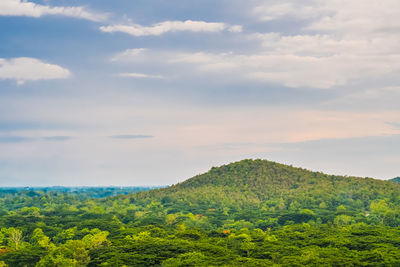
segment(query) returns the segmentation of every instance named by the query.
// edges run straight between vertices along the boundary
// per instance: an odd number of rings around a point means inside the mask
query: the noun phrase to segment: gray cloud
[[[22,130],[53,129],[60,129],[75,128],[78,126],[76,125],[75,125],[64,123],[63,124],[59,123],[48,122],[28,121],[4,120],[0,120],[0,131],[6,132],[9,131]]]
[[[386,124],[391,126],[397,129],[400,129],[400,123],[398,122],[387,122]]]
[[[114,136],[109,136],[109,138],[118,139],[144,139],[153,138],[153,136],[149,135],[112,135]]]
[[[0,136],[0,143],[14,143],[29,142],[33,140],[32,138],[23,137],[19,136]]]
[[[73,137],[69,136],[45,136],[47,137],[42,137],[41,140],[47,141],[51,141],[58,142],[67,141],[73,139]]]
[[[60,142],[67,141],[73,138],[74,137],[68,136],[54,136],[34,137],[14,136],[0,136],[0,143],[19,143],[26,142],[43,141]]]

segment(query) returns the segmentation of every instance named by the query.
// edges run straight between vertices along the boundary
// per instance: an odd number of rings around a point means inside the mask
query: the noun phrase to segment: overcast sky
[[[400,176],[400,2],[396,0],[262,0],[191,0],[39,0],[35,1],[0,0],[0,186],[87,185],[164,185],[178,182],[216,166],[245,158],[262,158],[329,173],[372,177],[384,179]]]

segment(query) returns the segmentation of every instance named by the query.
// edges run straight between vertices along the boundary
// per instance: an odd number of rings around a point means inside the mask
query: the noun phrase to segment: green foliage
[[[400,177],[397,177],[390,180],[390,181],[398,183],[400,183]]]
[[[3,227],[2,232],[6,234],[7,238],[7,243],[8,247],[14,250],[18,250],[24,245],[23,242],[22,237],[23,239],[22,232],[22,231],[13,227],[9,227],[11,228],[4,228]]]
[[[51,242],[49,237],[48,237],[44,234],[42,229],[38,228],[34,230],[31,239],[31,244],[39,246],[44,248],[48,248],[52,247],[53,244]]]
[[[208,258],[201,253],[199,252],[189,252],[187,253],[181,254],[177,257],[175,258],[171,258],[167,260],[162,263],[162,266],[167,267],[187,267],[206,266],[206,259]]]
[[[29,190],[17,189],[0,189],[0,266],[204,266],[400,266],[400,184],[365,178],[334,176],[261,160],[245,160],[213,169],[208,172],[171,187],[136,193],[115,188],[69,189],[65,188]]]
[[[37,263],[36,267],[59,266],[65,267],[70,266],[85,266],[89,263],[90,259],[88,253],[86,249],[86,245],[83,241],[77,240],[68,240],[67,243],[59,247],[57,247],[51,250],[48,255],[44,257]]]
[[[87,249],[91,249],[99,247],[104,244],[108,243],[107,237],[109,234],[110,233],[106,231],[102,231],[96,228],[97,229],[93,229],[89,232],[91,233],[86,235],[82,238],[82,241]]]

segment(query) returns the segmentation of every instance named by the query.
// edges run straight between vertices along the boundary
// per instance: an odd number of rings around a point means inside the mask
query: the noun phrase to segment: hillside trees
[[[39,190],[19,193],[0,193],[1,210],[0,214],[0,261],[11,266],[219,266],[332,266],[373,266],[378,265],[395,266],[400,265],[400,197],[400,185],[368,178],[334,176],[261,160],[245,160],[213,169],[208,172],[171,187],[133,194],[95,198],[90,195],[104,195],[105,189],[84,193]]]

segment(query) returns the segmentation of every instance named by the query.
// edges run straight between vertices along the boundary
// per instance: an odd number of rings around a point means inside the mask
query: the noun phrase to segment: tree
[[[202,253],[198,252],[188,252],[190,253],[185,253],[180,255],[176,258],[171,258],[163,262],[162,265],[164,267],[184,267],[189,266],[187,267],[207,266],[207,264],[205,264],[206,258]]]
[[[48,248],[52,246],[54,245],[51,242],[49,237],[48,237],[44,234],[42,229],[38,228],[36,228],[33,232],[31,239],[31,242],[34,244],[44,248]]]
[[[381,223],[384,223],[384,217],[386,213],[390,212],[389,206],[385,200],[376,200],[371,202],[370,207],[371,213],[376,216],[380,219]]]
[[[85,266],[90,262],[90,258],[86,249],[85,248],[85,244],[80,240],[68,240],[67,243],[59,247],[56,247],[50,251],[50,253],[39,261],[36,266],[39,267],[50,267],[54,266],[61,267],[81,267]]]
[[[19,250],[22,242],[22,231],[18,229],[12,227],[10,228],[2,230],[7,234],[8,238],[8,240],[7,245],[11,248],[17,250]]]
[[[351,224],[352,222],[352,217],[350,216],[344,215],[343,214],[336,216],[336,218],[334,219],[334,223],[338,226],[342,226]]]
[[[98,229],[95,229],[91,230],[91,233],[83,237],[82,241],[84,244],[86,248],[91,249],[96,248],[102,245],[103,244],[108,242],[107,237],[109,234],[110,233],[106,231],[102,231]]]

